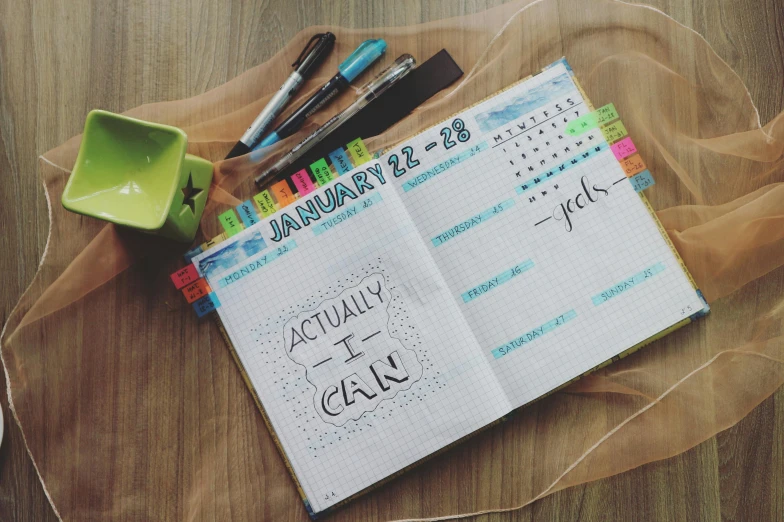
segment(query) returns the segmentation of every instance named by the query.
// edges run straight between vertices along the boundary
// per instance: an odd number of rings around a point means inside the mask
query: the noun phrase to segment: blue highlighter
[[[268,135],[254,148],[254,152],[271,145],[296,133],[310,116],[328,104],[340,93],[347,89],[352,81],[385,53],[388,44],[382,39],[373,39],[365,41],[339,65],[337,74],[303,104],[287,119]],[[250,157],[256,161],[262,158],[257,153]]]

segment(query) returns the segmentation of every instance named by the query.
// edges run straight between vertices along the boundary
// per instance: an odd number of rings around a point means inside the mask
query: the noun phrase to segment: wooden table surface
[[[140,0],[102,0],[65,2],[0,0],[0,221],[4,229],[0,239],[0,304],[3,323],[34,275],[45,246],[48,230],[47,206],[37,171],[37,156],[81,131],[87,110],[99,108],[120,112],[143,103],[188,97],[217,86],[269,58],[296,32],[311,25],[330,24],[357,27],[411,24],[480,11],[499,2],[493,1],[386,0],[370,4],[357,0],[336,0],[314,3],[303,0],[151,2]],[[683,454],[620,475],[559,492],[517,512],[483,520],[784,520],[784,387],[735,426]],[[725,61],[740,74],[757,104],[764,123],[784,108],[784,0],[651,0],[647,1],[703,35]],[[28,521],[56,520],[8,408],[5,386],[0,386],[0,400],[6,421],[6,434],[0,450],[0,520]],[[171,37],[177,24],[188,24],[187,39],[179,41]]]

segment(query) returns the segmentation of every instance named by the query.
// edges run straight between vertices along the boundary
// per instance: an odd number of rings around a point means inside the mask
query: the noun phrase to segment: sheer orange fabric
[[[658,184],[645,192],[712,307],[711,315],[523,410],[512,418],[343,508],[341,516],[369,519],[446,516],[462,512],[515,508],[552,492],[683,452],[735,423],[784,383],[784,291],[784,112],[763,126],[744,84],[699,35],[653,9],[605,0],[520,1],[475,15],[410,27],[357,30],[329,27],[338,37],[334,63],[367,37],[385,37],[390,58],[407,51],[421,61],[445,47],[467,74],[382,135],[365,140],[373,151],[395,143],[565,56],[596,107],[613,101]],[[2,352],[13,410],[55,509],[63,518],[222,519],[231,515],[254,520],[304,514],[297,493],[214,324],[198,319],[168,280],[181,252],[170,244],[65,212],[58,202],[80,143],[77,136],[41,157],[40,168],[50,202],[51,230],[46,252],[36,277],[9,318],[2,337]],[[217,161],[211,199],[202,224],[205,238],[219,233],[216,213],[250,196],[254,167],[244,158],[218,162],[288,74],[288,67],[315,28],[299,33],[277,56],[218,88],[187,100],[143,105],[127,114],[183,128],[189,136],[189,152]],[[316,117],[298,134],[278,146],[269,161],[348,103],[350,92]],[[300,95],[307,97],[336,65],[330,62]]]

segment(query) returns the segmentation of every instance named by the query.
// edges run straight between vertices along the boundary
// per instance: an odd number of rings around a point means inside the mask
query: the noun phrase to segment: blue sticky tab
[[[655,182],[650,172],[646,169],[630,178],[630,181],[634,189],[638,193],[647,188],[654,185]]]
[[[260,220],[250,199],[248,199],[240,205],[235,208],[240,217],[246,229],[247,228],[260,221]]]
[[[336,172],[340,175],[344,174],[352,170],[353,166],[348,156],[345,151],[341,147],[329,154],[330,161],[335,168]]]
[[[220,303],[217,297],[214,293],[210,293],[193,303],[193,307],[197,314],[200,318],[209,313],[220,307]]]

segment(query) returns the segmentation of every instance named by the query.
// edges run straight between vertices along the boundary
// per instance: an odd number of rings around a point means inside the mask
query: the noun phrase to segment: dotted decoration
[[[273,384],[280,384],[280,399],[284,401],[290,409],[293,418],[297,421],[296,428],[302,430],[312,457],[318,458],[320,450],[344,443],[365,432],[376,429],[387,422],[396,422],[395,417],[405,415],[406,407],[422,401],[429,396],[447,388],[446,380],[434,367],[430,354],[423,344],[421,335],[412,320],[401,293],[393,283],[383,265],[382,258],[378,257],[375,261],[357,269],[350,274],[319,290],[298,306],[290,306],[277,316],[268,317],[252,330],[264,364],[282,368],[272,372],[274,376]],[[398,339],[409,349],[414,350],[423,368],[422,378],[408,390],[398,392],[393,398],[382,401],[374,410],[366,413],[357,420],[349,420],[341,427],[324,422],[316,412],[313,400],[314,385],[306,379],[304,367],[292,363],[284,351],[282,328],[290,318],[304,311],[311,310],[324,301],[338,296],[344,289],[357,286],[362,279],[374,273],[381,273],[392,297],[388,309],[390,334]]]

